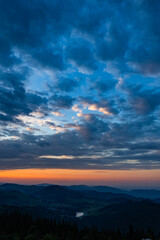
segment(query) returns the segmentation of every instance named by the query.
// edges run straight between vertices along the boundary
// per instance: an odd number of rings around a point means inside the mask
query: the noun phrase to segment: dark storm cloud
[[[1,16],[1,33],[3,36],[3,42],[6,42],[5,47],[7,51],[5,51],[5,55],[8,55],[8,58],[11,58],[11,53],[11,49],[15,48],[20,52],[23,57],[27,57],[28,61],[33,60],[33,64],[34,62],[37,67],[37,64],[43,67],[55,68],[61,70],[64,68],[63,55],[62,49],[55,48],[53,44],[57,44],[57,38],[66,32],[68,28],[68,21],[71,21],[68,13],[69,9],[66,9],[65,0],[61,5],[59,1],[54,1],[54,4],[50,1],[29,1],[24,0],[23,2],[18,0],[14,2],[9,0],[5,1],[1,0],[0,7],[2,9]],[[74,8],[74,4],[71,4],[71,9]],[[11,59],[10,61],[12,64],[13,60]]]
[[[160,105],[160,100],[159,102],[160,97],[160,93],[159,89],[155,88],[145,89],[144,90],[142,85],[134,85],[126,87],[126,89],[129,95],[129,97],[131,105],[135,111],[140,114],[147,114],[151,113],[157,109]]]
[[[15,64],[18,60],[16,56],[12,53],[13,49],[17,49],[23,57],[27,57],[28,61],[32,59],[36,66],[61,70],[67,67],[63,59],[66,57],[74,61],[78,66],[87,68],[91,70],[97,69],[97,64],[94,57],[95,53],[102,61],[112,61],[117,62],[117,67],[122,68],[122,62],[128,72],[130,68],[145,74],[155,74],[159,73],[160,57],[159,47],[160,33],[158,23],[160,9],[160,5],[157,0],[151,1],[113,1],[77,1],[69,0],[66,4],[66,1],[48,1],[38,0],[30,1],[24,0],[23,2],[19,0],[14,1],[8,0],[6,1],[2,0],[0,4],[1,14],[0,18],[1,22],[1,33],[3,37],[0,46],[2,49],[0,56],[2,60],[1,63],[5,66]],[[73,30],[79,31],[82,37],[74,39],[68,43],[64,53],[65,40],[70,37]],[[83,36],[84,32],[94,40],[94,45],[88,41]]]
[[[159,2],[155,0],[152,2],[148,0],[146,1],[132,1],[117,2],[114,8],[113,16],[109,18],[108,23],[108,29],[105,30],[108,36],[106,39],[102,38],[98,46],[98,54],[102,60],[117,61],[117,67],[128,72],[129,68],[142,73],[143,74],[155,74],[159,73],[159,58],[160,54],[159,49],[160,32],[158,26],[157,27],[158,21],[157,21],[160,11],[160,6]],[[122,63],[126,65],[126,70],[122,67]],[[114,6],[114,0],[113,3]]]
[[[77,39],[76,42],[71,43],[71,47],[70,45],[66,50],[67,55],[66,55],[68,59],[74,61],[78,66],[87,68],[87,69],[91,70],[95,70],[97,69],[96,62],[93,55],[93,52],[89,43],[85,42],[80,39]]]
[[[68,95],[58,95],[56,94],[54,95],[50,98],[50,103],[56,110],[56,108],[59,109],[68,109],[72,107],[73,103],[75,100],[76,99]]]
[[[66,92],[71,92],[75,90],[80,84],[80,83],[79,81],[75,79],[74,79],[63,78],[59,79],[55,85],[55,88],[58,90]]]
[[[17,65],[20,61],[20,59],[19,59],[15,56],[14,56],[12,51],[11,46],[8,40],[7,40],[2,37],[0,37],[0,64],[1,65],[5,67],[9,67],[15,65],[17,62]]]
[[[138,70],[145,74],[155,74],[159,73],[160,65],[160,58],[159,60],[160,52],[159,46],[160,36],[160,31],[158,25],[158,20],[160,12],[160,6],[159,1],[154,0],[152,2],[148,0],[146,1],[141,1],[139,4],[137,0],[136,6],[137,12],[137,19],[133,24],[133,30],[135,31],[133,35],[130,39],[130,47],[127,52],[126,55],[129,61],[133,62],[136,66]]]
[[[38,64],[40,64],[40,67],[46,67],[53,70],[54,68],[59,70],[63,70],[65,67],[64,61],[63,58],[63,53],[61,52],[58,53],[56,48],[54,54],[54,49],[47,49],[43,48],[42,50],[38,51],[38,50],[34,52],[34,51],[31,53],[34,58],[33,63]]]
[[[108,129],[108,124],[102,120],[97,118],[96,115],[92,114],[88,115],[87,116],[87,120],[85,117],[83,120],[83,124],[79,125],[79,132],[83,137],[89,141],[91,140],[95,140],[96,138],[96,141],[100,139],[101,139],[103,133],[104,134]]]
[[[11,72],[7,72],[9,73],[4,73],[0,75],[0,85],[1,83],[0,92],[0,108],[1,112],[0,119],[3,122],[7,121],[12,122],[19,122],[19,121],[16,117],[21,114],[23,115],[27,115],[34,111],[35,111],[40,107],[47,103],[47,99],[36,94],[32,93],[26,92],[24,85],[24,81],[26,77],[26,73],[25,72],[19,73]]]
[[[117,83],[117,81],[113,79],[109,79],[103,78],[104,79],[99,79],[94,81],[92,84],[91,90],[95,90],[93,89],[97,90],[100,95],[108,92],[109,91],[114,89]]]

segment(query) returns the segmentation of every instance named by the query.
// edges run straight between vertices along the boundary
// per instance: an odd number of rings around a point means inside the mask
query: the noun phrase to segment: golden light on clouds
[[[38,158],[42,158],[53,159],[85,159],[83,158],[91,159],[104,158],[104,156],[94,155],[84,155],[78,156],[74,155],[76,156],[68,155],[58,155],[60,156],[56,155],[41,155],[43,156],[39,156]],[[95,165],[97,165],[96,163]]]
[[[113,114],[109,111],[107,107],[100,107],[96,104],[87,104],[88,110],[95,111],[97,111],[106,115],[111,115]]]

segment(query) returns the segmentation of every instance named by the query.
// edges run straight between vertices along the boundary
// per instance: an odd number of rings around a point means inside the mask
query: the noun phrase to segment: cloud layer
[[[160,114],[160,50],[159,46],[160,38],[159,18],[160,14],[160,2],[156,0],[125,1],[83,0],[54,0],[32,0],[0,0],[0,124],[1,128],[0,135],[0,169],[37,168],[97,169],[160,169],[160,122],[159,118]]]

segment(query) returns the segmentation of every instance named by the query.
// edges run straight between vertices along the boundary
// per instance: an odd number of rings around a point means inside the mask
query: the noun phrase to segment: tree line
[[[50,219],[35,218],[30,215],[26,214],[22,214],[16,211],[11,213],[5,212],[0,215],[0,240],[138,240],[145,239],[160,240],[160,234],[156,235],[149,227],[147,231],[145,231],[142,229],[134,229],[131,224],[127,232],[123,232],[119,229],[105,229],[99,230],[95,227],[88,228],[90,227],[81,228],[75,223],[68,222],[64,221],[58,221]]]

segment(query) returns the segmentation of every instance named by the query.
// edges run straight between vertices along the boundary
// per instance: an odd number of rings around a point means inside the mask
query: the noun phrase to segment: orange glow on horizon
[[[160,180],[160,170],[157,169],[153,170],[84,170],[62,169],[19,169],[15,170],[0,170],[0,182],[10,182],[21,183],[34,184],[48,182],[46,183],[61,184],[67,185],[74,184],[78,184],[99,185],[122,186],[128,187],[137,186],[147,186],[145,187],[159,186]]]

